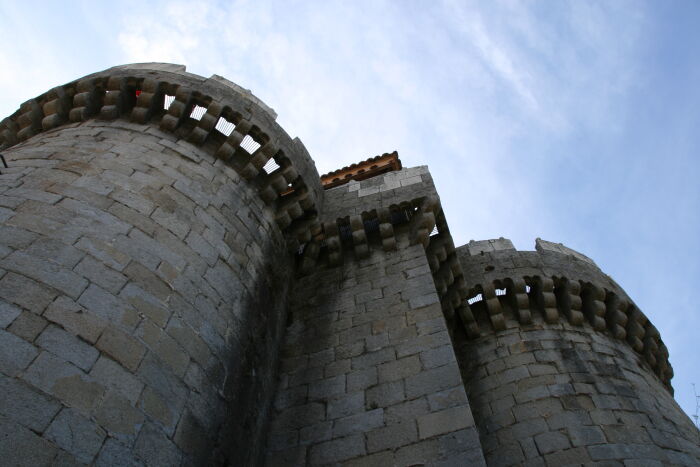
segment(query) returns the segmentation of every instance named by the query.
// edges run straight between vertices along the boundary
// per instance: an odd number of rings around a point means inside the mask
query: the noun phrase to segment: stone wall
[[[566,321],[576,326],[588,322],[598,332],[607,332],[615,338],[628,343],[643,359],[649,369],[672,391],[670,381],[674,373],[668,361],[668,351],[656,328],[617,283],[599,269],[591,259],[562,245],[536,239],[536,251],[516,251],[507,238],[470,243],[456,250],[464,273],[466,287],[481,329],[487,332],[503,330],[507,319],[514,319],[524,326],[530,324],[535,316],[550,324]]]
[[[437,198],[437,193],[427,166],[420,166],[391,172],[360,181],[352,180],[348,183],[325,191],[323,213],[323,220],[328,221],[334,221],[338,218],[357,215],[379,208],[388,208],[422,198],[429,197]]]
[[[291,268],[279,228],[257,191],[231,168],[196,147],[152,126],[116,121],[89,121],[45,132],[3,152],[11,167],[0,174],[0,388],[0,447],[6,462],[24,465],[45,465],[67,461],[101,465],[171,465],[210,462],[253,463],[272,397],[277,350],[286,309],[286,292]]]
[[[495,335],[485,336],[462,345],[457,350],[460,360],[466,363],[464,374],[470,402],[479,431],[487,463],[494,466],[519,465],[562,465],[601,462],[613,465],[697,465],[700,461],[700,434],[655,375],[640,365],[639,358],[627,344],[598,333],[587,324],[577,327],[564,323],[550,325],[537,320],[533,325],[522,327],[512,320],[508,329]]]
[[[470,309],[479,325],[480,337],[468,339],[463,331],[454,334],[455,347],[487,462],[491,465],[559,465],[586,463],[602,463],[606,465],[693,465],[700,463],[700,433],[673,399],[669,381],[673,373],[667,361],[668,354],[654,327],[616,283],[598,269],[590,259],[561,245],[537,240],[537,251],[527,252],[516,251],[507,239],[471,243],[457,249],[471,299]]]
[[[282,366],[267,449],[269,466],[335,464],[364,466],[419,465],[484,465],[473,420],[423,247],[419,245],[410,246],[403,235],[397,251],[386,251],[373,246],[365,259],[358,259],[349,254],[338,268],[323,267],[297,281],[291,301],[291,311],[282,352]]]

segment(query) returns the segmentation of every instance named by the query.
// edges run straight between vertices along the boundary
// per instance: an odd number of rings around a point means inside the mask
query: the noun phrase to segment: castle
[[[275,121],[275,112],[246,90],[216,75],[207,79],[186,72],[184,66],[152,63],[114,67],[57,87],[26,103],[0,123],[0,233],[0,450],[2,465],[39,465],[420,466],[590,465],[605,466],[700,465],[699,432],[673,399],[668,353],[656,328],[620,287],[587,257],[560,244],[537,239],[536,251],[518,251],[504,238],[455,246],[428,167],[403,168],[396,152],[379,156],[320,177],[300,139],[290,137]]]

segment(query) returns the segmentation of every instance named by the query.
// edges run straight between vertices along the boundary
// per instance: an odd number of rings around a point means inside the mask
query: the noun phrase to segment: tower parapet
[[[537,239],[535,251],[517,251],[508,239],[470,242],[457,250],[469,293],[468,303],[481,332],[477,339],[456,333],[455,343],[470,401],[488,465],[506,465],[545,461],[549,465],[603,461],[630,461],[646,459],[665,464],[688,465],[695,463],[699,452],[697,431],[673,399],[670,380],[673,375],[666,348],[654,326],[620,287],[589,258],[562,245]]]
[[[243,92],[216,76],[207,79],[187,72],[184,66],[165,64],[137,64],[114,67],[57,87],[21,105],[18,111],[0,122],[0,150],[9,148],[33,136],[64,125],[74,124],[93,119],[110,121],[118,119],[151,126],[174,136],[177,140],[195,146],[234,168],[242,177],[254,183],[265,203],[277,205],[277,222],[286,227],[294,220],[317,211],[321,205],[323,192],[314,162],[298,139],[292,139],[275,121],[276,114],[252,94]],[[265,168],[271,160],[277,168],[269,173]]]
[[[600,270],[590,258],[561,244],[550,242],[537,238],[535,251],[517,251],[509,240],[501,239],[472,242],[457,249],[469,292],[469,304],[479,318],[481,329],[499,331],[507,320],[514,320],[523,326],[533,323],[533,312],[541,316],[546,323],[553,324],[563,319],[576,326],[587,322],[597,331],[608,332],[615,338],[628,343],[644,360],[648,366],[671,391],[672,368],[668,361],[668,351],[655,327],[614,280]]]

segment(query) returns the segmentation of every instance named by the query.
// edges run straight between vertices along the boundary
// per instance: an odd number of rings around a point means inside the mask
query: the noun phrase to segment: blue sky
[[[512,239],[519,249],[533,249],[535,237],[561,242],[593,258],[602,269],[616,279],[657,326],[670,351],[677,400],[688,413],[696,411],[691,383],[700,384],[697,340],[700,318],[692,287],[699,282],[700,196],[700,89],[700,3],[692,1],[657,2],[629,1],[443,1],[263,2],[259,1],[39,2],[0,1],[0,115],[9,115],[24,101],[58,84],[117,64],[145,61],[164,61],[186,64],[190,72],[208,76],[216,72],[251,90],[279,113],[278,121],[292,136],[300,136],[323,173],[377,154],[398,150],[405,166],[428,164],[437,184],[456,243],[502,236]]]

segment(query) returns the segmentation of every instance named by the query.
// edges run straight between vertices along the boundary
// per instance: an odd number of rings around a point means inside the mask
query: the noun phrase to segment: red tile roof
[[[400,170],[402,165],[397,152],[395,151],[370,158],[364,161],[350,165],[328,173],[321,176],[321,182],[324,189],[332,188],[347,183],[351,180],[364,180],[387,172]]]

